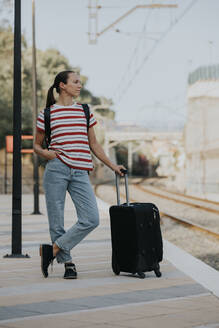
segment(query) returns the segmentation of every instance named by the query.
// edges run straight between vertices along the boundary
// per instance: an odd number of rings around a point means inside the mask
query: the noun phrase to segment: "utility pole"
[[[88,31],[89,40],[89,44],[95,44],[96,42],[96,37],[98,30],[98,9],[102,8],[99,6],[98,5],[98,0],[89,0],[89,6],[88,4],[89,14],[89,28],[88,26],[89,32]]]
[[[208,198],[206,194],[206,174],[206,150],[207,140],[206,131],[207,119],[206,114],[206,110],[203,106],[202,111],[202,125],[203,123],[202,130],[203,133],[202,138],[202,149],[201,153],[202,167],[202,192],[204,196],[205,200],[206,199]]]
[[[88,5],[89,11],[89,33],[88,31],[89,39],[89,43],[92,44],[96,44],[97,42],[98,37],[99,37],[107,31],[112,28],[121,21],[128,16],[138,9],[159,9],[172,8],[176,8],[179,6],[176,4],[157,4],[137,5],[129,10],[124,14],[117,19],[112,23],[99,32],[98,31],[98,10],[102,8],[99,4],[98,6],[98,0],[89,0],[89,7]]]
[[[213,57],[212,58],[213,52],[213,41],[209,40],[208,42],[209,46],[209,65],[212,65],[213,63],[212,59]]]
[[[35,141],[37,114],[38,116],[37,107],[37,89],[36,82],[37,84],[36,63],[36,52],[35,31],[35,0],[32,0],[32,82],[33,104],[33,136]],[[37,154],[34,151],[33,156],[33,176],[34,184],[33,188],[34,200],[34,209],[32,214],[41,214],[39,210],[39,163]]]
[[[14,28],[14,69],[13,92],[13,179],[12,202],[12,255],[6,255],[3,257],[17,258],[30,257],[27,255],[22,255],[22,189],[21,159],[21,0],[15,0],[14,3],[14,15],[15,19]]]

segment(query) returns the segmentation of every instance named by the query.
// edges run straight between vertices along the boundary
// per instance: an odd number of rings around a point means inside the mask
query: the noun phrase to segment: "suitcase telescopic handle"
[[[124,173],[125,181],[126,198],[127,207],[128,205],[129,207],[130,202],[129,204],[129,199],[128,182],[128,171],[123,169],[121,169],[121,172]],[[117,200],[117,205],[120,205],[120,175],[116,173],[116,184]]]

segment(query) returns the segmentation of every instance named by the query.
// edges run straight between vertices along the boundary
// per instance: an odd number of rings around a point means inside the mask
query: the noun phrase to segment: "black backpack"
[[[45,141],[47,149],[49,149],[49,147],[51,140],[51,136],[50,119],[50,107],[48,107],[44,109],[44,115],[45,133]],[[84,110],[87,122],[87,132],[89,128],[90,115],[89,106],[86,104],[82,104],[83,110]]]

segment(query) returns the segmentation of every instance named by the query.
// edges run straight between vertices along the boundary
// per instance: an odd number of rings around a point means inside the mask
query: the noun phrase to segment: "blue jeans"
[[[90,181],[87,171],[78,169],[72,169],[62,162],[57,158],[56,158],[48,161],[44,174],[44,179],[43,184],[45,192],[50,234],[52,242],[56,244],[60,249],[56,257],[58,263],[63,263],[70,262],[72,259],[69,251],[80,242],[91,231],[99,225],[99,215],[96,200]],[[78,220],[69,230],[65,231],[64,226],[64,208],[66,191],[68,191],[75,206]]]

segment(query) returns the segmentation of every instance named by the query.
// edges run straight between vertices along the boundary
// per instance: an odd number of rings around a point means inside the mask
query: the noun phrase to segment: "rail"
[[[161,218],[166,217],[180,224],[188,227],[189,229],[197,231],[204,233],[209,236],[213,237],[219,240],[219,233],[215,232],[200,225],[194,223],[186,219],[175,216],[165,212],[161,211],[160,214]],[[98,188],[101,184],[95,186],[95,192],[98,197],[102,198],[102,195],[99,195],[98,192]],[[130,198],[130,201],[133,202],[138,202],[140,201],[132,198]],[[121,193],[121,198],[122,196],[125,200],[125,194]],[[155,194],[158,195],[156,196],[162,197],[162,195]],[[146,192],[143,187],[141,190]],[[112,186],[114,190],[117,189],[113,186]]]
[[[153,191],[147,188],[143,187],[138,184],[134,184],[135,187],[140,190],[146,193],[149,193],[155,196],[156,196],[169,200],[174,201],[174,202],[186,205],[200,209],[205,211],[214,213],[219,214],[219,210],[208,207],[198,204],[188,202],[184,200],[176,199],[172,197],[165,195],[162,194],[158,192]],[[180,196],[185,196],[182,194],[180,194]],[[218,203],[217,205],[219,205]]]

